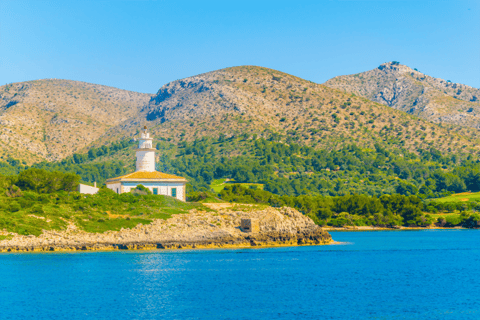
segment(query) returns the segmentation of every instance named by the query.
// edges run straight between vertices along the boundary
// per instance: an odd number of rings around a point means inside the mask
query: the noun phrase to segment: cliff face
[[[480,128],[480,89],[442,79],[429,76],[407,66],[390,62],[381,65],[376,69],[352,75],[339,76],[331,79],[324,83],[326,86],[354,93],[358,95],[433,122],[439,123],[443,122],[451,124]]]
[[[234,247],[249,247],[286,245],[327,244],[333,242],[330,234],[314,224],[312,220],[294,209],[285,207],[278,209],[270,207],[260,210],[246,206],[240,210],[226,208],[211,212],[193,210],[188,214],[178,214],[167,220],[158,219],[147,225],[139,225],[131,229],[123,229],[117,232],[112,231],[99,234],[87,233],[78,229],[71,223],[67,230],[61,232],[47,231],[38,237],[14,235],[12,239],[0,241],[0,252],[83,250],[153,249],[160,249]],[[259,232],[244,232],[241,228],[241,219],[250,219],[258,222]]]

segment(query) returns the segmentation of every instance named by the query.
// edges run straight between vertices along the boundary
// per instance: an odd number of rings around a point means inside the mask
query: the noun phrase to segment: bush
[[[5,194],[6,194],[7,197],[15,198],[20,197],[22,196],[22,192],[20,188],[19,187],[15,185],[12,185],[8,187]]]
[[[17,202],[13,202],[9,204],[8,211],[12,212],[16,212],[21,210],[22,209],[21,205]]]
[[[131,190],[130,192],[133,194],[146,195],[152,194],[150,190],[144,186],[142,185],[137,185],[137,187],[136,188]]]
[[[465,220],[463,226],[467,228],[480,228],[480,215],[478,214],[473,214]]]
[[[463,223],[463,217],[461,216],[447,216],[446,221],[446,226],[451,227],[457,226]]]
[[[443,217],[439,217],[437,220],[437,221],[436,225],[440,227],[441,227],[445,226],[447,222],[445,218]]]
[[[36,205],[34,205],[31,210],[32,213],[44,214],[45,213],[42,205],[38,204]]]
[[[66,191],[70,192],[76,190],[78,186],[80,178],[78,175],[70,173],[54,172],[50,172],[40,169],[31,168],[20,173],[17,177],[15,183],[19,187],[24,191],[34,191],[38,193],[51,193],[61,191]]]

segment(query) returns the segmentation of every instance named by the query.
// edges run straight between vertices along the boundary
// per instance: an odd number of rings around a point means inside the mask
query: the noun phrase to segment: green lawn
[[[436,199],[432,199],[436,202],[461,202],[476,201],[480,201],[480,192],[473,193],[467,192],[463,193],[460,193],[451,195],[446,197]]]
[[[247,188],[254,186],[259,189],[263,190],[264,186],[263,184],[253,183],[237,183],[232,179],[231,178],[228,182],[227,179],[215,179],[217,180],[213,180],[210,186],[216,193],[220,193],[228,184],[239,184]]]

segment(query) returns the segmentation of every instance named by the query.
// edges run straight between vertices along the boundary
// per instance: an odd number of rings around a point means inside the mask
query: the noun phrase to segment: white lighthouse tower
[[[136,148],[136,171],[153,172],[155,171],[155,150],[152,145],[152,139],[147,131],[147,127],[145,126],[143,131],[139,140],[139,145],[137,150]]]
[[[106,182],[106,187],[112,190],[119,194],[129,192],[134,189],[139,185],[141,185],[149,189],[153,195],[163,195],[170,196],[182,201],[186,201],[186,184],[188,181],[182,177],[170,174],[159,172],[155,170],[155,150],[152,143],[152,139],[145,126],[139,139],[139,144],[136,150],[136,168],[135,172],[118,177],[108,179]]]

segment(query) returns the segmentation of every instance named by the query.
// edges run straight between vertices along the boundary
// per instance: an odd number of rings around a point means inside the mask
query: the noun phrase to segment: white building
[[[187,181],[185,178],[156,171],[155,168],[155,148],[153,148],[152,140],[145,126],[143,131],[139,140],[139,146],[136,150],[136,171],[126,175],[106,180],[106,187],[120,194],[121,193],[129,192],[139,185],[142,185],[150,190],[153,194],[166,195],[174,197],[182,201],[186,201],[186,185]]]
[[[79,192],[83,194],[96,194],[99,190],[100,189],[96,187],[96,182],[94,182],[94,186],[91,186],[83,184],[79,184],[77,190]]]

